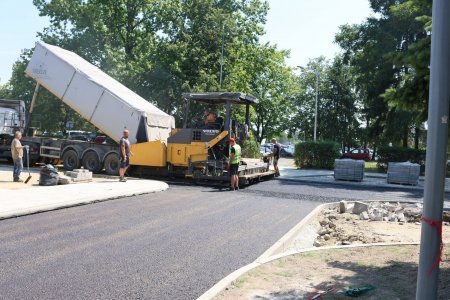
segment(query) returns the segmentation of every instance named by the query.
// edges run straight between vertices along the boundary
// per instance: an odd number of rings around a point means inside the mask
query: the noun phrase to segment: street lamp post
[[[315,100],[315,114],[314,131],[314,142],[316,142],[317,136],[317,125],[318,107],[318,93],[319,77],[319,73],[316,69],[315,73],[316,77]]]
[[[319,71],[315,69],[314,73],[316,77],[315,94],[315,110],[314,129],[314,142],[316,142],[317,138],[317,125],[318,107],[318,98],[319,80]],[[296,66],[299,68],[304,71],[308,71],[306,68],[301,66]]]

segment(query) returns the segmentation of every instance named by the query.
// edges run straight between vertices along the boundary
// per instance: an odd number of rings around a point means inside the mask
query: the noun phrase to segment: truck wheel
[[[72,171],[72,170],[80,168],[80,160],[78,159],[78,155],[76,151],[74,150],[67,150],[63,155],[62,157],[64,169],[68,171]]]
[[[105,171],[108,175],[112,175],[115,176],[119,174],[119,170],[120,166],[119,156],[115,153],[111,153],[105,158],[104,163]]]
[[[101,171],[102,167],[102,165],[98,156],[94,151],[90,151],[86,153],[85,153],[82,159],[82,164],[84,168],[94,173],[97,173]]]
[[[36,165],[37,161],[36,159],[31,159],[30,157],[29,166],[30,167],[34,167]],[[27,158],[25,154],[22,160],[22,162],[25,169],[28,165]]]

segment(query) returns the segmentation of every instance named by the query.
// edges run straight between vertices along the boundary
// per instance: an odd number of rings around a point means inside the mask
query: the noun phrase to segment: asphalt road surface
[[[298,183],[273,179],[236,192],[227,192],[208,187],[172,185],[167,192],[132,197],[0,221],[0,299],[195,299],[221,279],[233,271],[252,262],[319,204],[343,199],[416,200],[421,199],[421,192],[408,192],[391,190],[355,190],[351,187]]]

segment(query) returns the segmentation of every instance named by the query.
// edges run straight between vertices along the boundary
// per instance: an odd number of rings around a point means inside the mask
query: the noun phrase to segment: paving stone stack
[[[88,171],[90,170],[82,169],[75,169],[72,171],[66,171],[65,175],[71,178],[73,182],[87,182],[92,181],[92,172]]]
[[[389,183],[404,184],[417,185],[418,183],[420,172],[420,165],[418,164],[407,162],[403,162],[399,163],[389,162],[388,166],[387,181]]]
[[[336,181],[337,180],[361,181],[362,181],[364,177],[364,169],[365,163],[363,160],[343,159],[335,159],[334,177]]]

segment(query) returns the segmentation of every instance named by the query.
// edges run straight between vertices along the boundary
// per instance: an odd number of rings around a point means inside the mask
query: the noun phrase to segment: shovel
[[[27,168],[29,175],[25,181],[23,182],[26,184],[30,181],[32,177],[30,172],[29,165],[29,147],[30,146],[26,145],[23,147],[26,149],[27,159]]]

